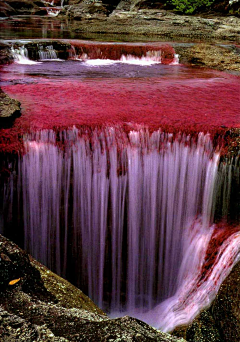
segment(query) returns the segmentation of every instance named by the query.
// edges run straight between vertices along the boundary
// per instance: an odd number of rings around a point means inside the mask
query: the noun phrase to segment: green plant
[[[175,10],[182,13],[191,14],[195,12],[199,9],[202,8],[206,8],[210,6],[215,0],[170,0],[171,5],[173,5]]]

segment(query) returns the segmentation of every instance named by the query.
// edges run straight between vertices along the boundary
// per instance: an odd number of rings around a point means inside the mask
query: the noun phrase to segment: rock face
[[[0,89],[0,127],[6,127],[11,126],[16,117],[18,117],[20,114],[20,102],[11,98]]]
[[[199,341],[204,342],[240,342],[240,289],[239,285],[240,281],[240,261],[233,269],[229,276],[225,280],[221,286],[217,296],[213,302],[210,308],[202,312],[189,326],[177,328],[173,333],[176,336],[185,338],[189,342],[195,342]]]
[[[91,342],[102,341],[139,341],[180,342],[184,342],[184,339],[165,334],[150,327],[146,324],[136,319],[129,317],[125,317],[117,319],[110,319],[86,296],[81,291],[53,273],[45,267],[29,257],[29,255],[7,239],[0,235],[0,333],[1,341],[6,342],[15,342],[52,341],[56,342],[79,341]]]

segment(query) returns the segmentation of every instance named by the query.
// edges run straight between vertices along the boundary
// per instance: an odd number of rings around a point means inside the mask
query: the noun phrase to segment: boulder
[[[69,16],[73,19],[76,20],[83,20],[87,19],[87,20],[91,19],[100,20],[106,18],[109,13],[109,11],[108,4],[104,4],[101,0],[99,1],[92,1],[84,0],[79,3],[68,7],[67,14]]]
[[[20,102],[16,100],[11,98],[5,93],[0,89],[0,127],[6,127],[11,126],[16,117],[18,117],[20,114]]]

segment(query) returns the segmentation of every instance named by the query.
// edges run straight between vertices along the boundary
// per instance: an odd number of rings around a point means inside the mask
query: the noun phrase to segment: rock
[[[116,319],[110,319],[87,297],[78,289],[65,280],[59,277],[30,257],[22,250],[3,236],[0,236],[0,331],[1,341],[8,342],[58,341],[66,342],[83,341],[87,342],[106,341],[118,342],[125,341],[138,341],[181,342],[185,340],[161,332],[136,319],[129,317],[124,317]]]
[[[76,5],[72,6],[69,7],[67,13],[72,19],[76,20],[93,19],[98,20],[106,18],[107,14],[109,13],[108,8],[108,6],[101,1],[93,1],[83,0],[82,2]]]
[[[7,64],[9,64],[13,62],[13,57],[11,53],[10,48],[8,44],[2,43],[0,41],[0,65]]]
[[[6,17],[14,15],[24,15],[39,14],[46,13],[46,11],[42,12],[41,8],[45,6],[44,4],[45,3],[40,0],[30,1],[32,0],[4,0],[6,1],[2,1],[2,3],[0,7],[0,16]]]
[[[73,31],[77,32],[98,33],[117,34],[120,40],[123,35],[127,35],[132,41],[141,35],[146,38],[160,40],[178,40],[185,41],[186,39],[190,41],[197,40],[209,41],[214,40],[224,41],[225,40],[237,42],[239,35],[240,19],[235,17],[215,17],[207,18],[175,14],[163,9],[139,9],[128,2],[124,1],[119,4],[114,11],[108,14],[102,10],[99,16],[96,11],[91,13],[87,8],[83,9],[78,5],[69,6],[67,13],[72,19],[79,19],[80,21],[73,20],[71,24]],[[92,21],[90,26],[89,19]],[[100,4],[98,9],[101,9]]]
[[[20,114],[20,102],[16,100],[11,98],[0,89],[0,127],[8,127],[12,125],[15,118],[19,116]]]
[[[239,285],[240,281],[240,261],[233,269],[227,278],[223,282],[217,295],[210,308],[200,313],[189,326],[179,327],[172,332],[176,336],[185,338],[189,342],[195,342],[199,341],[204,342],[240,342],[240,289]]]
[[[206,43],[200,44],[195,44],[189,47],[180,45],[175,47],[176,52],[180,55],[180,63],[186,64],[190,64],[200,66],[217,69],[222,71],[225,70],[229,70],[240,71],[240,55],[238,50],[235,46],[225,45],[223,46]]]

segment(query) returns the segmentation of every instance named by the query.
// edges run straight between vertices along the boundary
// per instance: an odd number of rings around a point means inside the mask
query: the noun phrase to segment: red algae
[[[239,79],[227,79],[222,78],[210,79],[172,80],[163,78],[125,79],[100,79],[47,81],[35,84],[20,84],[4,86],[3,90],[11,96],[21,102],[22,113],[21,117],[16,119],[14,126],[10,129],[1,130],[0,151],[20,149],[19,135],[32,130],[51,129],[62,129],[74,126],[79,127],[85,125],[93,128],[108,125],[130,126],[128,123],[147,126],[151,131],[161,128],[165,132],[175,132],[182,131],[193,134],[201,131],[220,135],[230,127],[240,127]]]
[[[74,47],[78,57],[80,57],[85,54],[87,55],[89,59],[103,59],[120,60],[123,55],[127,56],[128,55],[134,56],[140,58],[147,55],[148,53],[159,52],[161,56],[161,63],[166,65],[171,64],[174,60],[175,51],[173,47],[167,44],[158,44],[154,43],[148,44],[143,44],[119,43],[118,44],[112,43],[102,43],[78,41],[74,40],[69,43]]]
[[[219,252],[220,248],[223,244],[226,241],[235,233],[239,232],[240,230],[240,226],[232,226],[226,223],[227,222],[223,222],[216,225],[212,234],[206,253],[204,262],[202,267],[201,276],[198,283],[199,284],[207,280],[211,275],[212,270],[216,261],[218,257],[219,259]],[[233,262],[235,260],[229,260],[229,263]]]

